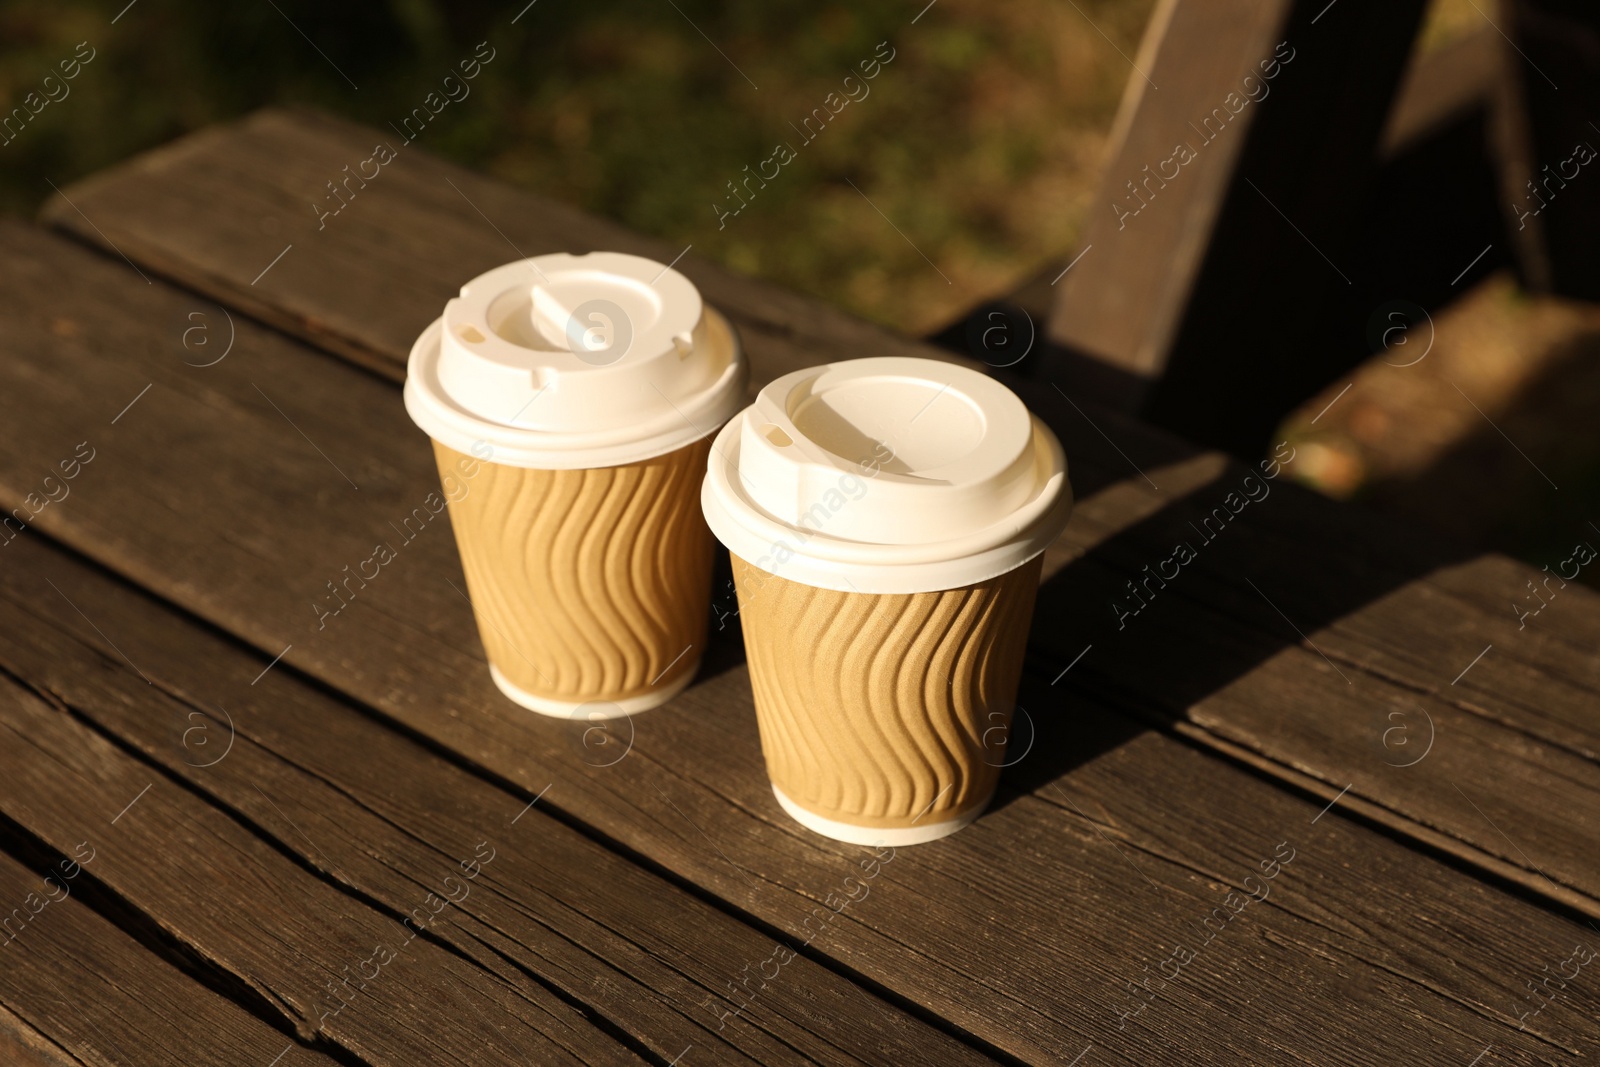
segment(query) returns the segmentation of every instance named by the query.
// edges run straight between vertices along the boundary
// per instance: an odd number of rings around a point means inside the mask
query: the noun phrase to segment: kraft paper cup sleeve
[[[992,760],[984,739],[1009,728],[1045,548],[1061,533],[1072,505],[1065,456],[1053,433],[999,383],[957,364],[879,357],[810,368],[775,380],[719,434],[709,456],[700,500],[710,528],[732,553],[755,705],[775,798],[792,817],[819,833],[857,843],[913,844],[946,835],[978,817],[995,789],[1001,761]]]
[[[403,397],[410,416],[433,440],[442,480],[465,486],[465,493],[446,494],[471,601],[496,686],[522,706],[551,715],[624,715],[658,705],[688,684],[704,648],[713,542],[697,506],[698,484],[714,434],[742,402],[747,371],[737,336],[725,318],[706,305],[691,282],[671,267],[637,256],[601,252],[540,256],[504,265],[470,280],[412,345]],[[475,478],[455,475],[470,455],[479,461]]]

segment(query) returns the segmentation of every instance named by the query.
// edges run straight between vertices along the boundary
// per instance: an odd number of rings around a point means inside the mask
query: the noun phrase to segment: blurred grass
[[[59,186],[148,147],[269,103],[306,102],[381,127],[407,113],[485,38],[498,52],[461,103],[450,105],[418,143],[461,163],[686,245],[742,271],[764,275],[909,331],[928,329],[1043,265],[1073,243],[1100,149],[1129,67],[1087,19],[1131,55],[1153,0],[1082,0],[1079,8],[1030,0],[942,1],[911,25],[922,3],[855,5],[778,0],[735,6],[680,0],[625,0],[602,7],[540,0],[511,26],[520,5],[404,0],[362,7],[294,2],[213,5],[141,0],[110,25],[124,0],[93,4],[9,0],[0,9],[0,100],[12,107],[82,40],[98,50],[62,102],[50,104],[4,152],[0,207],[29,214]],[[896,56],[812,143],[805,145],[792,129],[886,39]],[[727,183],[767,159],[782,141],[798,154],[740,215],[720,230],[714,204],[727,202]]]
[[[475,0],[391,0],[357,6],[288,0],[226,4],[146,0],[87,3],[5,0],[0,5],[0,102],[8,112],[84,40],[98,51],[61,102],[49,104],[0,154],[0,210],[30,215],[57,187],[182,134],[273,103],[306,103],[381,127],[397,122],[485,39],[498,51],[463,102],[449,106],[418,143],[457,162],[683,244],[738,270],[776,280],[910,333],[936,329],[984,297],[1003,293],[1071,252],[1081,226],[1113,113],[1135,52],[1154,0],[951,0],[856,4],[785,0],[722,6],[705,0],[624,0],[599,7],[568,0],[538,0],[512,25],[525,0],[493,5]],[[808,145],[792,130],[883,40],[896,51],[863,100],[849,105]],[[719,229],[715,204],[727,204],[727,186],[785,142],[798,154],[740,215]],[[1467,0],[1446,0],[1426,39],[1446,39],[1474,13]]]
[[[776,0],[732,6],[701,0],[622,0],[600,7],[558,0],[512,1],[389,0],[360,7],[281,0],[212,5],[174,0],[79,2],[0,0],[0,106],[6,115],[84,40],[98,51],[60,102],[50,104],[0,151],[0,211],[29,215],[58,187],[176,137],[270,104],[309,104],[383,129],[404,117],[485,39],[498,52],[461,102],[448,105],[417,142],[433,153],[683,245],[739,270],[786,284],[908,333],[925,333],[1071,257],[1092,198],[1107,134],[1154,0],[938,0],[854,5]],[[1600,455],[1580,449],[1582,411],[1550,414],[1593,397],[1600,375],[1583,369],[1600,347],[1600,325],[1586,309],[1525,298],[1502,279],[1441,316],[1439,353],[1430,365],[1399,374],[1373,357],[1344,403],[1314,429],[1310,424],[1344,382],[1289,416],[1284,429],[1302,448],[1294,475],[1331,496],[1348,497],[1531,560],[1549,559],[1585,529],[1600,487]],[[809,144],[793,129],[886,40],[895,59]],[[1496,9],[1472,0],[1433,0],[1418,46],[1430,50],[1479,29]],[[1545,496],[1546,482],[1446,386],[1457,379],[1568,488],[1558,509]],[[770,157],[781,142],[797,156],[722,228],[715,205],[731,206],[726,185]]]

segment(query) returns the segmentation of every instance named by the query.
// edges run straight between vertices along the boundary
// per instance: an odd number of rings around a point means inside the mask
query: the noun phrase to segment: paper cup
[[[411,418],[431,436],[471,600],[494,682],[514,702],[543,714],[590,719],[630,714],[663,704],[691,681],[704,647],[714,544],[695,500],[713,435],[742,401],[746,371],[735,333],[682,275],[655,261],[611,252],[584,256],[549,255],[506,265],[470,281],[412,348],[404,396]]]
[[[1009,390],[974,370],[927,360],[884,358],[851,361],[797,372],[773,382],[717,436],[700,499],[711,529],[731,551],[762,744],[776,800],[798,822],[829,837],[860,843],[914,844],[951,834],[977,817],[993,796],[1004,754],[1044,549],[1061,533],[1072,504],[1064,454],[1053,434]]]

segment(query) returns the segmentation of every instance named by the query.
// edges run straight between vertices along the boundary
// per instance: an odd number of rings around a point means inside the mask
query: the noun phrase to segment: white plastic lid
[[[1008,388],[975,370],[931,360],[891,357],[853,360],[796,371],[773,382],[717,436],[702,491],[702,507],[712,531],[732,552],[760,569],[807,585],[867,593],[908,593],[957,588],[1005,573],[1042,552],[1062,531],[1073,503],[1064,453],[1054,434]]]
[[[404,399],[411,418],[434,439],[463,453],[482,440],[492,445],[494,462],[526,467],[568,469],[623,465],[669,452],[711,434],[736,411],[744,395],[746,369],[737,338],[725,318],[703,304],[697,288],[682,274],[650,259],[618,253],[598,252],[585,255],[551,254],[510,263],[474,278],[417,339],[410,353]]]

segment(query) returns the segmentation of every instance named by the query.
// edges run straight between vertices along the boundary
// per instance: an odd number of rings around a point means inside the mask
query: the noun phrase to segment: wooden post
[[[1590,0],[1504,0],[1499,28],[1510,38],[1505,44],[1510,108],[1505,108],[1502,132],[1511,150],[1502,174],[1507,215],[1524,281],[1533,289],[1588,300],[1600,300],[1600,257],[1595,254],[1600,235],[1600,60],[1600,12]]]
[[[1061,280],[1048,337],[1073,356],[1092,358],[1147,384],[1139,408],[1145,417],[1203,443],[1254,457],[1285,410],[1327,381],[1330,361],[1351,357],[1326,351],[1319,317],[1330,300],[1354,286],[1346,253],[1390,108],[1422,11],[1422,0],[1364,4],[1343,0],[1162,0],[1144,40],[1113,134],[1110,156],[1077,265]]]

